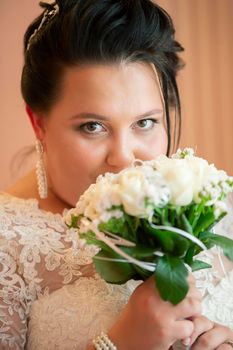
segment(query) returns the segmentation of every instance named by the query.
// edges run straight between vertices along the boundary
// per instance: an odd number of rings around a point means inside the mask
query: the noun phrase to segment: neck
[[[16,197],[24,199],[29,199],[33,198],[37,200],[39,204],[39,208],[43,210],[61,214],[67,208],[68,210],[71,206],[60,198],[53,192],[51,188],[48,189],[48,194],[47,198],[43,199],[39,197],[37,186],[36,175],[35,170],[33,170],[17,182],[13,186],[6,190],[6,192]]]
[[[65,208],[66,209],[70,209],[71,207],[70,205],[61,198],[57,196],[55,192],[50,188],[48,188],[48,194],[47,198],[43,199],[38,198],[40,208],[44,210],[53,212],[54,213],[58,213],[62,214]]]

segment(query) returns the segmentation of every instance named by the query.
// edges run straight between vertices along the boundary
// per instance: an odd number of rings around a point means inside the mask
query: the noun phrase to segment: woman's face
[[[134,159],[149,160],[160,154],[166,153],[167,145],[167,137],[163,104],[155,72],[150,64],[134,63],[114,65],[92,65],[67,69],[64,76],[61,97],[48,114],[42,120],[42,141],[45,151],[46,169],[51,190],[70,206],[74,206],[80,196],[96,179],[98,175],[107,172],[118,172],[122,169],[132,164]]]

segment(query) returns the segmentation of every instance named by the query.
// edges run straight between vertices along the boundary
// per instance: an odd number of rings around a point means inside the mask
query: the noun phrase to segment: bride
[[[134,159],[150,160],[159,154],[168,154],[176,147],[179,136],[180,122],[180,110],[179,97],[175,78],[180,65],[178,54],[183,48],[175,41],[173,24],[167,13],[157,5],[147,0],[58,0],[52,4],[42,3],[43,12],[29,27],[24,37],[25,59],[21,82],[22,92],[26,107],[36,138],[36,148],[38,157],[37,168],[0,195],[0,349],[27,349],[34,350],[67,349],[169,350],[177,341],[196,350],[229,350],[233,348],[233,265],[218,256],[222,254],[215,247],[202,258],[214,264],[213,269],[196,273],[197,290],[193,276],[189,277],[190,290],[185,299],[175,307],[161,299],[151,279],[143,283],[132,281],[120,286],[107,284],[94,271],[92,260],[95,251],[76,240],[76,233],[65,226],[61,215],[68,209],[74,206],[79,197],[98,176],[106,172],[117,172],[130,165]],[[223,234],[230,235],[233,227],[232,213],[215,229]]]

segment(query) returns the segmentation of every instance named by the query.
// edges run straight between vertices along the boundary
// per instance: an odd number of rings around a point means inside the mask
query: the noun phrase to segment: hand
[[[192,318],[194,326],[194,331],[190,338],[190,343],[184,342],[184,345],[192,345],[191,350],[232,350],[232,346],[225,343],[229,340],[233,340],[233,332],[229,328],[215,323],[203,316],[201,316]]]
[[[109,331],[108,334],[119,350],[168,350],[174,342],[191,336],[194,331],[194,324],[188,318],[201,315],[201,297],[195,286],[194,279],[190,276],[189,281],[190,289],[185,299],[176,306],[162,300],[156,288],[154,281],[154,277],[152,277],[142,284],[135,290],[121,314],[118,320]]]

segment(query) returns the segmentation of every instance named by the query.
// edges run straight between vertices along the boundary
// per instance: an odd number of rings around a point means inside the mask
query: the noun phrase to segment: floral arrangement
[[[184,298],[188,290],[187,276],[190,268],[194,270],[211,267],[210,265],[195,258],[197,254],[216,245],[221,247],[225,255],[233,262],[233,241],[229,238],[214,234],[213,227],[227,212],[226,206],[223,200],[233,188],[233,178],[228,176],[223,170],[219,170],[212,164],[201,158],[195,156],[192,149],[180,150],[170,158],[162,155],[151,161],[136,161],[131,167],[127,168],[116,174],[107,173],[98,177],[96,183],[91,185],[80,198],[76,206],[66,214],[65,221],[69,227],[77,229],[78,236],[84,243],[93,245],[97,247],[97,253],[93,259],[97,271],[107,282],[120,284],[132,279],[145,279],[154,274],[156,284],[162,298],[176,304]]]

